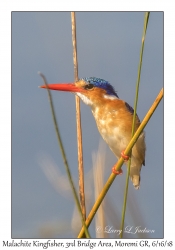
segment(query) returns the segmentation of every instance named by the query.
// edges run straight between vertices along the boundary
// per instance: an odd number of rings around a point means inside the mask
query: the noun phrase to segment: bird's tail
[[[135,188],[135,189],[139,189],[140,187],[140,169],[136,167],[132,167],[131,165],[130,172],[130,177],[133,184]]]

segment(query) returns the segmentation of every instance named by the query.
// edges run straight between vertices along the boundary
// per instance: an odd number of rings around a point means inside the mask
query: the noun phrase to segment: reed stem
[[[80,202],[84,220],[86,219],[86,212],[85,201],[84,182],[84,176],[83,159],[82,140],[81,118],[80,105],[80,98],[77,96],[75,96],[76,110],[76,117],[77,133],[77,137],[78,157],[78,162],[79,182],[79,190]],[[71,12],[72,32],[72,36],[73,52],[73,56],[74,72],[74,76],[75,82],[78,81],[78,69],[77,50],[76,30],[76,21],[75,12]]]
[[[151,107],[148,111],[142,122],[132,138],[130,142],[125,150],[124,154],[128,155],[140,135],[150,119],[158,105],[163,97],[163,88],[162,88]],[[97,199],[88,216],[86,220],[86,225],[88,228],[95,215],[97,210],[104,198],[113,182],[116,177],[116,175],[112,173],[111,174],[108,179]],[[115,170],[118,171],[120,170],[122,165],[124,161],[122,157],[118,160],[118,161],[116,165]],[[79,233],[78,238],[82,238],[83,235],[85,231],[83,226],[81,230]]]
[[[142,65],[142,61],[144,48],[144,44],[146,33],[149,17],[150,12],[146,12],[145,15],[144,22],[144,26],[143,31],[141,48],[140,55],[140,59],[138,69],[138,76],[136,84],[136,91],[134,107],[133,121],[132,128],[131,138],[133,137],[135,130],[135,125],[136,113],[137,109],[138,97],[140,81],[141,71]],[[120,234],[120,238],[124,237],[123,236],[124,221],[125,219],[126,207],[128,191],[129,181],[130,171],[131,161],[131,157],[130,157],[128,166],[127,171],[125,189],[124,194],[124,198],[122,212],[122,216],[120,229],[121,233]],[[132,155],[132,151],[131,149],[130,155]]]

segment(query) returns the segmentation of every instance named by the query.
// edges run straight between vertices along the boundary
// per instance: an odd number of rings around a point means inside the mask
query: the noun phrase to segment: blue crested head
[[[101,88],[107,91],[105,92],[109,95],[113,95],[117,97],[118,99],[118,96],[115,90],[112,85],[109,85],[111,84],[107,81],[106,80],[94,77],[87,77],[80,79],[83,80],[86,82],[88,83],[86,84],[91,84],[95,87]]]

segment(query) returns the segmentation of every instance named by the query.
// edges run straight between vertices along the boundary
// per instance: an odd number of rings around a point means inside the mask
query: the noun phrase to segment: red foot
[[[125,160],[123,161],[128,161],[129,160],[129,156],[128,156],[124,154],[124,149],[121,153],[121,157]]]
[[[112,169],[112,173],[116,175],[121,175],[123,173],[122,169],[118,170],[115,169],[115,164]]]

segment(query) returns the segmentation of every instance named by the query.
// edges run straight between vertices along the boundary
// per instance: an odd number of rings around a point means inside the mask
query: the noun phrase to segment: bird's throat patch
[[[87,105],[92,105],[92,101],[87,97],[84,95],[80,93],[76,93],[76,95],[80,97],[83,102]]]

